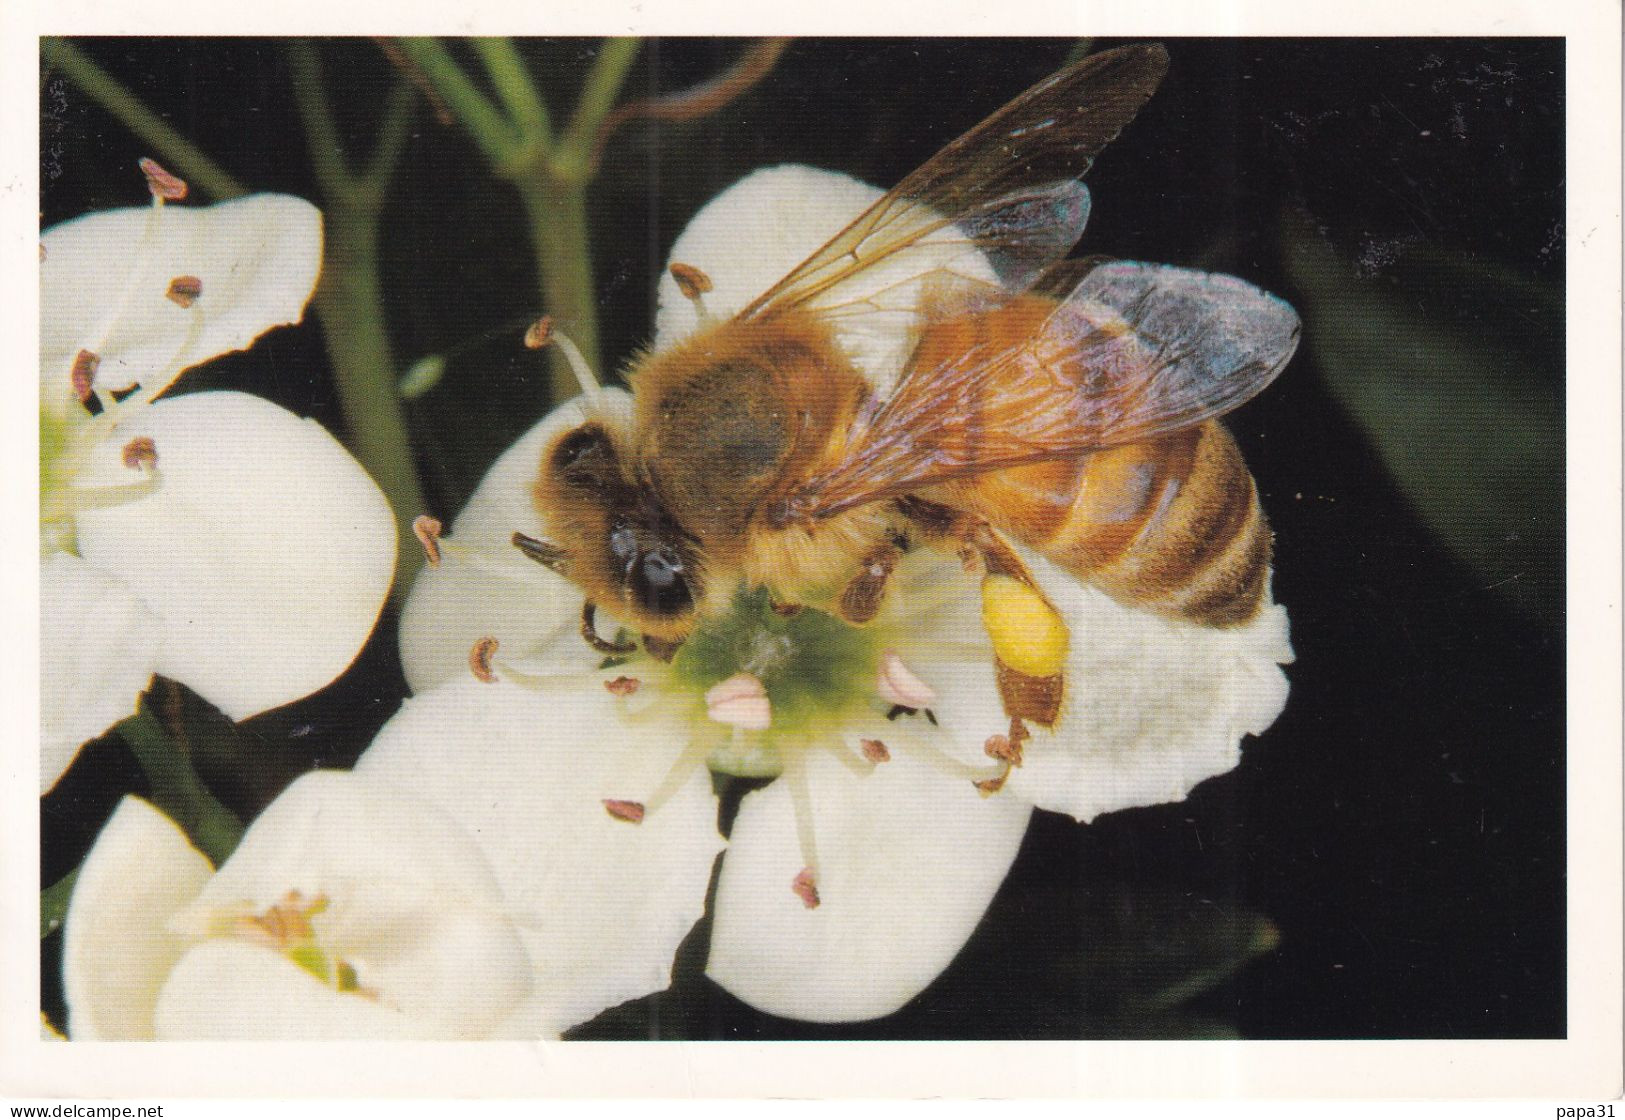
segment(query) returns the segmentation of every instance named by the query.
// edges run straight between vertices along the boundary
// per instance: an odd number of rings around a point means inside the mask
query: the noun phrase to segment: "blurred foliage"
[[[1485,585],[1546,625],[1560,625],[1563,607],[1562,584],[1549,558],[1564,529],[1562,399],[1551,390],[1564,379],[1562,289],[1469,254],[1425,246],[1406,248],[1377,271],[1340,257],[1303,214],[1289,211],[1280,226],[1284,257],[1305,324],[1305,344],[1337,399],[1359,422],[1389,470],[1428,524],[1475,570]]]

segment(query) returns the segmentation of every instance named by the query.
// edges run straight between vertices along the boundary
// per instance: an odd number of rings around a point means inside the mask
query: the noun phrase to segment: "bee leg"
[[[674,640],[658,638],[652,635],[644,634],[643,639],[644,649],[651,656],[660,661],[668,663],[673,659],[684,642],[680,639]]]
[[[858,574],[851,579],[842,592],[837,605],[838,615],[851,625],[863,625],[873,620],[883,603],[888,581],[903,552],[896,543],[889,541],[873,551],[863,559]]]
[[[613,642],[605,639],[597,633],[595,625],[596,606],[590,599],[583,604],[580,623],[580,634],[588,645],[599,652],[611,655],[623,655],[635,652],[636,648],[635,643],[625,642]]]
[[[1006,761],[1019,766],[1021,741],[1028,737],[1025,721],[1049,728],[1058,718],[1064,694],[1064,665],[1069,636],[1059,613],[1046,598],[1012,546],[985,519],[911,497],[898,505],[926,533],[955,542],[971,567],[982,568],[983,621],[994,647],[997,688],[1012,724],[1008,735],[989,738],[988,753],[1000,758],[1000,752],[1014,756]]]

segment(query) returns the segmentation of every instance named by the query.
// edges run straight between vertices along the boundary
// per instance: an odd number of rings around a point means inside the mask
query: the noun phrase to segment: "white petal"
[[[785,778],[746,796],[733,829],[718,888],[708,974],[739,998],[768,1013],[806,1020],[832,1022],[868,1019],[895,1011],[929,984],[950,962],[973,931],[1016,855],[1031,810],[1025,803],[1002,794],[984,798],[965,777],[941,773],[906,748],[901,727],[887,739],[891,760],[860,776],[819,751],[807,756],[806,768],[816,847],[819,906],[809,910],[792,890],[791,882],[804,865],[789,783]]]
[[[574,637],[584,597],[575,585],[522,556],[510,543],[514,532],[549,540],[551,527],[537,510],[531,496],[543,449],[563,431],[584,421],[589,407],[578,397],[556,408],[511,446],[493,464],[447,534],[456,546],[478,552],[485,566],[474,566],[449,555],[439,568],[421,570],[404,607],[400,627],[401,658],[409,685],[418,693],[467,673],[468,650],[482,637],[497,637],[503,658],[527,659],[567,637],[574,645],[566,652],[581,655],[582,665],[591,664],[586,645]],[[630,409],[630,396],[609,388],[591,406],[595,412],[624,413]]]
[[[41,565],[41,795],[48,791],[68,768],[82,745],[134,712],[155,668],[162,624],[122,583],[75,555],[58,553],[48,556]]]
[[[285,956],[269,949],[234,941],[216,940],[192,948],[169,977],[158,1002],[156,1017],[157,1037],[166,1040],[206,1041],[387,1040],[456,1038],[436,1030],[439,1025],[353,992],[340,992],[325,985]]]
[[[882,196],[883,191],[841,174],[796,164],[759,170],[720,193],[695,215],[673,246],[669,260],[697,267],[709,277],[714,287],[703,298],[705,312],[715,318],[729,318],[776,283]],[[993,268],[950,227],[863,271],[860,281],[841,285],[842,300],[869,296],[906,314],[850,317],[836,322],[837,342],[883,393],[894,381],[915,346],[907,312],[917,304],[922,293],[921,275],[952,260],[956,272],[975,278],[994,280]],[[693,333],[699,325],[699,309],[683,296],[669,271],[660,278],[655,346],[662,349]]]
[[[321,427],[254,396],[230,392],[205,392],[161,400],[132,414],[101,447],[79,485],[126,486],[135,474],[121,463],[121,449],[132,437],[149,436],[156,446],[162,487],[149,497],[79,515],[79,551],[132,586],[165,624],[157,671],[187,684],[234,719],[243,719],[321,689],[347,667],[370,633],[391,581],[395,552],[394,522],[385,499],[357,462]]]
[[[154,214],[149,207],[94,213],[53,227],[42,236],[40,371],[43,403],[58,412],[73,402],[70,374],[78,350],[89,349],[102,358],[95,384],[113,390],[139,383],[151,394],[163,389],[181,370],[224,353],[245,348],[269,328],[299,321],[319,273],[321,261],[321,214],[307,202],[290,196],[264,194],[204,207],[164,206],[152,242],[142,246]],[[191,276],[202,282],[202,294],[188,309],[165,298],[172,279]]]
[[[1240,737],[1265,731],[1286,703],[1287,681],[1279,666],[1292,660],[1284,608],[1270,602],[1249,625],[1222,629],[1171,620],[1125,606],[1069,577],[1038,557],[1027,557],[1035,576],[1064,616],[1072,637],[1066,671],[1067,698],[1053,734],[1038,733],[1027,745],[1025,765],[1012,777],[1008,790],[1042,807],[1067,813],[1082,821],[1117,809],[1182,800],[1199,782],[1232,769],[1240,760]]]
[[[637,825],[615,819],[603,808],[604,799],[647,801],[684,747],[679,728],[655,719],[632,726],[621,719],[622,704],[595,682],[543,691],[463,679],[409,700],[356,765],[356,774],[402,785],[435,802],[464,823],[483,848],[514,911],[527,913],[526,940],[537,969],[534,995],[564,1024],[582,1022],[606,1007],[667,987],[675,947],[700,916],[711,866],[722,842],[715,829],[716,805],[702,765],[667,802]]]
[[[167,928],[170,917],[192,901],[211,875],[211,865],[168,817],[140,798],[126,796],[109,819],[81,868],[74,888],[64,932],[63,981],[69,1012],[69,1034],[74,1040],[154,1038],[153,1014],[163,981],[185,950],[185,941]]]
[[[341,772],[315,771],[298,779],[257,819],[231,857],[172,925],[195,938],[223,934],[222,921],[263,913],[296,891],[305,904],[326,900],[311,920],[322,950],[349,964],[382,1006],[405,1013],[435,1037],[485,1037],[529,992],[529,961],[481,849],[456,821],[433,805],[390,784]]]

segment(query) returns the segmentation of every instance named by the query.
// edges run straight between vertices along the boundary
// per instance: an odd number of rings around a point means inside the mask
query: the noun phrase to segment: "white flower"
[[[1087,820],[1106,811],[1181,799],[1199,782],[1236,765],[1241,735],[1266,729],[1284,705],[1287,684],[1278,666],[1291,660],[1284,610],[1270,602],[1249,625],[1222,631],[1129,609],[1024,550],[1024,559],[1071,633],[1065,670],[1068,700],[1053,730],[1034,729],[1018,769],[999,760],[999,732],[1008,729],[981,614],[980,581],[951,556],[914,549],[896,568],[880,616],[855,629],[816,609],[781,617],[760,594],[741,598],[727,617],[706,620],[668,665],[640,653],[606,669],[575,632],[583,598],[571,585],[516,556],[513,532],[548,540],[547,518],[530,504],[530,486],[543,445],[584,416],[580,400],[560,407],[499,459],[454,525],[452,560],[420,576],[404,612],[401,653],[420,708],[437,712],[435,733],[372,748],[432,768],[438,744],[467,737],[528,760],[537,781],[492,795],[508,813],[540,830],[579,880],[630,876],[629,858],[659,869],[680,831],[697,851],[710,841],[712,820],[689,805],[709,769],[776,780],[743,798],[717,886],[708,974],[740,998],[770,1013],[817,1021],[851,1021],[893,1012],[933,980],[969,937],[1015,857],[1033,805]],[[807,255],[880,193],[837,175],[780,167],[748,178],[707,206],[679,239],[671,256],[708,274],[707,314],[731,315]],[[841,334],[839,340],[877,385],[893,379],[908,353],[907,338]],[[657,349],[697,327],[696,308],[664,279]],[[497,684],[467,682],[469,646],[491,635],[479,669]],[[679,924],[696,911],[695,899],[667,893]],[[625,394],[604,389],[592,408],[626,408]],[[414,788],[434,801],[444,766]],[[551,828],[534,824],[560,810],[578,815]],[[685,799],[681,826],[668,821],[679,790]],[[602,768],[599,756],[623,758],[636,769]]]
[[[42,585],[42,794],[54,784],[82,744],[130,713],[154,672],[183,681],[235,720],[296,700],[326,684],[346,668],[371,630],[393,575],[394,535],[388,503],[357,463],[324,429],[259,398],[235,392],[207,392],[155,400],[188,367],[249,344],[271,327],[298,321],[318,277],[322,218],[306,201],[261,194],[206,208],[165,207],[155,193],[154,207],[92,214],[52,228],[42,236],[40,370]]]
[[[126,797],[105,827],[79,873],[66,923],[63,972],[71,1039],[439,1039],[541,1036],[558,1030],[531,998],[531,965],[522,937],[482,853],[455,820],[410,794],[341,772],[319,771],[303,776],[266,809],[216,874],[173,822],[139,798]]]

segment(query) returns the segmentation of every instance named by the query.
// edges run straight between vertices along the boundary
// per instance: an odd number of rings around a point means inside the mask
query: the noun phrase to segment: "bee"
[[[1067,628],[1014,547],[1020,544],[1125,604],[1206,626],[1235,627],[1255,617],[1265,596],[1272,541],[1252,477],[1219,418],[1265,388],[1294,353],[1300,321],[1287,304],[1238,279],[1169,266],[1064,258],[1082,234],[1090,195],[1078,179],[1156,90],[1168,66],[1162,46],[1138,45],[1092,55],[1033,87],[936,155],[740,312],[634,362],[630,398],[606,396],[544,450],[532,495],[556,541],[514,536],[524,553],[573,579],[587,596],[582,635],[601,648],[631,651],[597,636],[593,611],[601,607],[668,660],[701,621],[728,609],[738,589],[766,588],[778,610],[817,602],[855,626],[873,620],[884,601],[891,570],[910,547],[952,549],[982,576],[982,611],[1013,736],[1056,721],[1063,698]],[[914,343],[911,355],[888,387],[871,380],[837,342],[836,329],[866,315],[891,317]],[[711,281],[700,269],[674,262],[672,276],[700,310]],[[902,282],[879,271],[902,268],[915,296],[902,308],[884,298]]]

